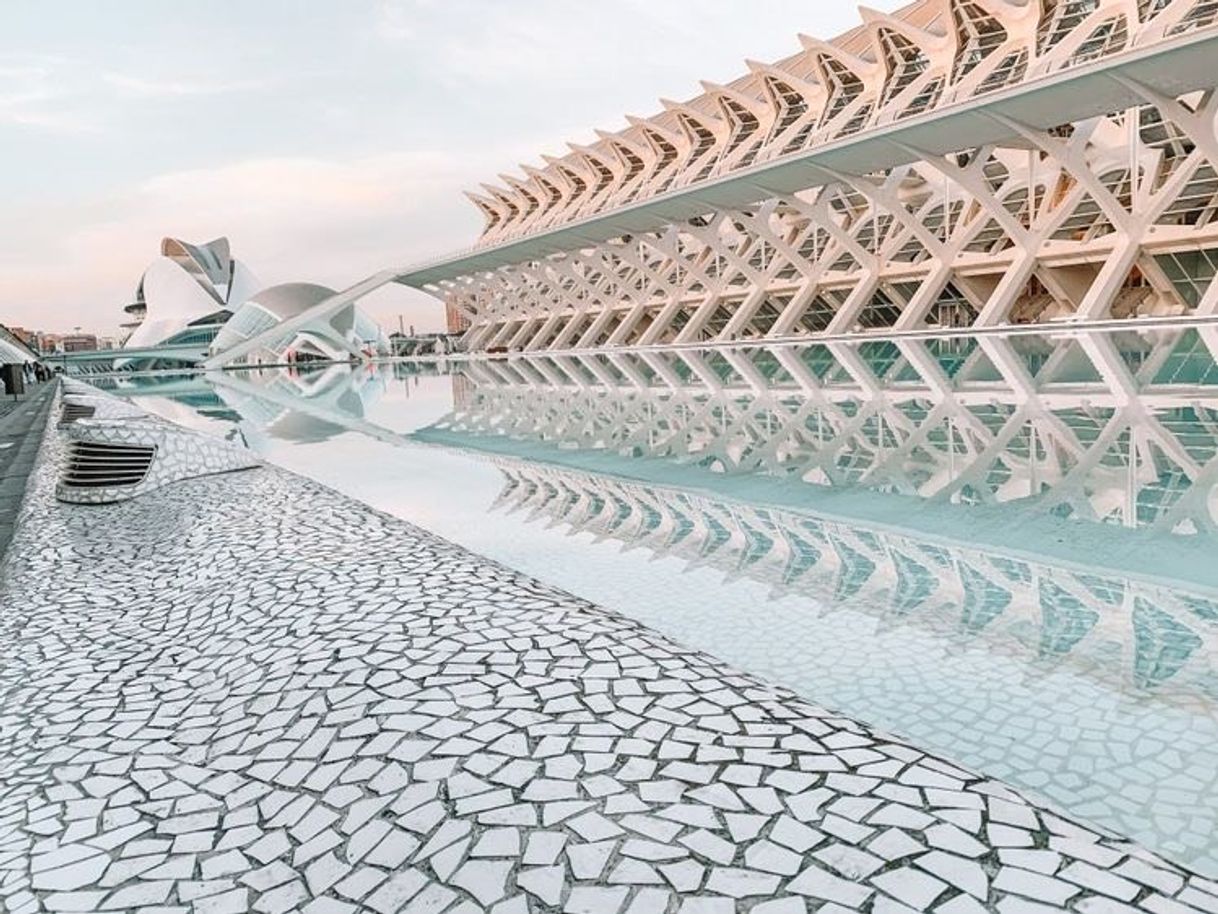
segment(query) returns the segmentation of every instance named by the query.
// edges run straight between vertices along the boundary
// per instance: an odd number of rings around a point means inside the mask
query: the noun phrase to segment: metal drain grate
[[[70,446],[66,467],[61,478],[62,485],[74,488],[93,488],[134,486],[143,481],[149,470],[156,452],[155,446],[122,445],[84,442],[73,442]]]
[[[62,425],[67,425],[72,423],[79,419],[83,419],[92,418],[97,410],[94,405],[63,402],[60,423]]]

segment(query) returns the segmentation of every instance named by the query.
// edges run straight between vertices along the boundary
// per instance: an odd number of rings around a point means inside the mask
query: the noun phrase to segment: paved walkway
[[[0,912],[107,911],[212,914],[245,912],[495,914],[805,914],[808,910],[897,912],[1218,911],[1218,888],[1129,843],[1068,820],[1007,788],[660,637],[639,624],[571,597],[282,470],[266,468],[185,482],[117,506],[59,505],[52,496],[61,434],[52,430],[31,490],[30,509],[0,573]]]
[[[56,384],[49,382],[30,389],[20,398],[4,397],[0,400],[0,557],[2,557],[13,533],[14,523],[26,489],[27,480],[32,470],[44,429]]]

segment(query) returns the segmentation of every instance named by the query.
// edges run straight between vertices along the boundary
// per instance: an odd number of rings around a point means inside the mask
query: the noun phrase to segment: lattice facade
[[[769,197],[743,209],[711,209],[657,231],[646,231],[432,284],[470,350],[565,351],[600,347],[698,343],[889,330],[1217,313],[1218,302],[1218,136],[1214,93],[1208,89],[1173,98],[1117,75],[1142,105],[1043,130],[994,113],[1007,140],[939,156],[911,154],[912,162],[876,174],[810,173],[807,189]],[[830,43],[804,38],[802,53],[774,64],[750,63],[750,74],[725,86],[704,84],[704,93],[618,131],[470,196],[486,217],[482,248],[540,235],[601,213],[681,194],[706,182],[980,99],[1035,80],[1178,41],[1218,22],[1216,0],[952,0],[920,0],[892,16],[864,11],[865,24]]]

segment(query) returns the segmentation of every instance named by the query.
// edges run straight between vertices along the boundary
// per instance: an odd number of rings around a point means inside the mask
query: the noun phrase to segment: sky
[[[143,0],[0,0],[0,323],[61,332],[75,329],[117,336],[126,305],[165,235],[201,243],[223,234],[264,285],[293,281],[315,282],[342,289],[385,267],[401,267],[473,244],[482,219],[461,192],[566,150],[566,142],[591,142],[594,129],[620,130],[627,114],[646,116],[659,110],[658,98],[688,99],[700,92],[699,81],[725,82],[746,72],[745,58],[771,62],[799,51],[798,33],[830,38],[859,23],[857,8],[845,0],[219,0],[185,3]],[[421,293],[394,285],[364,300],[366,308],[388,328],[439,329],[444,321],[440,304]],[[898,2],[871,0],[871,7],[891,11]]]

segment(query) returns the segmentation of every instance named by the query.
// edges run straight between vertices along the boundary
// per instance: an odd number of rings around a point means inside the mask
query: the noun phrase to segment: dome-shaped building
[[[288,329],[282,335],[269,337],[262,346],[233,364],[251,364],[320,361],[343,361],[352,357],[373,358],[391,354],[390,342],[379,325],[352,303],[331,316]],[[261,290],[241,305],[218,333],[210,346],[211,354],[217,354],[302,314],[317,304],[337,294],[333,289],[310,283],[288,283]]]

